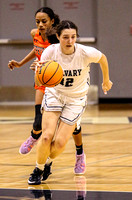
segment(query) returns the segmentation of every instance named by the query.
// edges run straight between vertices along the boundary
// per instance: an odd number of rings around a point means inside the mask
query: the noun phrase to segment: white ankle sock
[[[46,164],[50,164],[53,160],[53,158],[52,160],[49,156],[46,161]]]
[[[36,167],[42,170],[44,170],[44,165],[46,164],[38,164],[36,161]]]

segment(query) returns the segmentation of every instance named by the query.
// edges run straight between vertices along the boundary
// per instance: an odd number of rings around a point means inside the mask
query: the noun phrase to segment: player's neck
[[[62,47],[60,47],[63,54],[68,55],[72,55],[75,51],[75,45],[74,48],[68,49],[66,49]]]
[[[47,39],[44,33],[43,35],[41,35],[42,38],[44,42],[47,40]]]

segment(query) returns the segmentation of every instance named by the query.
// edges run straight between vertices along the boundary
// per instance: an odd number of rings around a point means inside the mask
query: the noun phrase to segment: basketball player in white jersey
[[[56,158],[64,149],[66,144],[71,136],[74,129],[76,123],[79,119],[84,111],[86,106],[87,94],[89,86],[89,82],[88,81],[89,77],[90,63],[99,63],[102,71],[103,79],[102,88],[105,94],[111,89],[112,83],[109,78],[109,71],[107,59],[105,55],[98,50],[94,48],[75,43],[78,35],[78,29],[76,25],[71,21],[65,20],[60,23],[57,28],[57,36],[60,43],[58,44],[54,44],[46,48],[41,57],[41,61],[54,60],[58,62],[62,67],[64,72],[63,77],[61,83],[55,87],[46,89],[43,101],[43,106],[44,110],[42,120],[42,135],[37,145],[37,155],[36,166],[33,172],[30,176],[28,182],[30,185],[35,184],[41,184],[41,181],[43,174],[44,165],[48,157],[52,160]],[[58,121],[60,119],[59,127],[57,127]]]

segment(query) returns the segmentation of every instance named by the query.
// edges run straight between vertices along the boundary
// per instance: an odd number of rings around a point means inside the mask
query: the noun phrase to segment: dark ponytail
[[[54,14],[54,24],[51,26],[55,27],[60,23],[60,19],[58,15],[56,14]]]
[[[46,36],[48,40],[51,44],[59,43],[59,40],[57,39],[56,32],[56,28],[54,27],[52,27],[46,30]]]

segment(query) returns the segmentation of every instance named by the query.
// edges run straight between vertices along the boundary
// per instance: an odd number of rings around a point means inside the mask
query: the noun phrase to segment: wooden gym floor
[[[30,154],[24,156],[19,154],[19,148],[21,144],[30,134],[32,127],[34,112],[34,106],[0,106],[0,199],[13,199],[30,200],[28,199],[65,200],[69,199],[72,200],[87,199],[94,200],[127,200],[132,199],[132,151],[132,104],[115,104],[108,105],[103,104],[101,105],[88,105],[86,110],[82,118],[82,130],[84,150],[87,158],[86,162],[87,164],[86,173],[82,176],[75,176],[73,171],[75,160],[75,148],[73,138],[70,139],[64,152],[54,161],[52,169],[52,174],[45,183],[38,186],[28,186],[27,181],[34,168],[36,157],[36,145]]]

